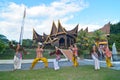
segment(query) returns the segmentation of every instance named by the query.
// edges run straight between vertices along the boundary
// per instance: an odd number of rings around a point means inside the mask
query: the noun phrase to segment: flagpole
[[[22,45],[23,34],[24,30],[24,25],[26,13],[26,9],[25,7],[24,11],[22,23],[21,28],[20,36],[19,41],[20,45]]]

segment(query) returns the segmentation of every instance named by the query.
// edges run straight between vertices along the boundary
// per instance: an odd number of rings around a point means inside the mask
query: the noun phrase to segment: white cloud
[[[119,22],[120,22],[120,20],[114,20],[109,22],[113,23],[111,24],[115,24]]]
[[[110,22],[111,24],[115,24],[119,22],[120,22],[120,20],[119,20],[115,18],[116,19],[109,18],[105,18],[107,19],[102,20],[106,23]]]
[[[81,24],[79,28],[79,29],[83,29],[83,30],[87,28],[88,26],[88,30],[89,32],[97,30],[101,28],[102,26],[103,28],[103,26],[92,24],[87,24],[87,25],[85,24]]]
[[[85,0],[59,0],[61,1],[56,1],[52,2],[48,5],[43,4],[41,5],[29,7],[23,4],[17,4],[13,2],[8,3],[6,7],[6,5],[2,5],[2,9],[0,9],[0,34],[4,34],[8,39],[13,40],[17,40],[18,42],[19,38],[20,32],[22,20],[23,15],[24,7],[26,7],[26,15],[24,29],[24,33],[23,38],[25,39],[30,38],[28,39],[32,39],[32,30],[34,27],[36,31],[40,34],[42,34],[44,32],[48,34],[49,34],[51,29],[53,20],[56,22],[56,26],[57,24],[57,20],[60,19],[62,25],[63,23],[66,26],[72,26],[70,27],[64,27],[69,29],[69,28],[73,29],[76,25],[75,23],[75,25],[71,23],[72,24],[66,24],[69,20],[74,19],[74,13],[78,12],[82,10],[88,6],[88,4],[83,1]]]
[[[96,24],[97,25],[93,24],[79,24],[78,28],[79,26],[79,30],[83,29],[84,31],[88,26],[88,30],[89,32],[97,30],[104,26],[105,25],[101,26]],[[76,24],[63,24],[63,28],[65,26],[67,30],[71,30],[78,25]],[[71,26],[73,27],[70,27]]]

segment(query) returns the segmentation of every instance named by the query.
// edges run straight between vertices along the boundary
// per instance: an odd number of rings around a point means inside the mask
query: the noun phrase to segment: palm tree
[[[87,51],[88,53],[87,49],[88,51],[90,47],[93,42],[93,40],[88,32],[82,30],[78,32],[77,43],[79,46],[81,51],[79,52],[84,53],[84,51]]]
[[[100,41],[106,41],[107,39],[106,34],[105,36],[105,32],[104,34],[101,30],[96,30],[93,34],[93,39],[94,39],[97,46],[98,46]]]

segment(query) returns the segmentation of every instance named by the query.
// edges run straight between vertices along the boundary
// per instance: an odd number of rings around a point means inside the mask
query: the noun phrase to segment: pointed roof
[[[38,34],[33,27],[33,40],[41,41],[42,43],[43,39],[43,36]]]
[[[57,31],[57,28],[54,22],[54,20],[52,26],[52,27],[50,35],[56,35]]]
[[[77,35],[78,29],[79,24],[73,29],[74,33],[76,33]]]
[[[58,27],[57,34],[61,34],[66,33],[59,20],[58,21]]]
[[[83,31],[88,32],[88,27]]]
[[[68,30],[68,34],[77,34],[78,33],[78,29],[79,23],[75,28],[69,31]]]
[[[103,28],[97,29],[100,30],[106,34],[107,35],[111,34],[110,33],[110,22],[109,22],[102,27]],[[88,32],[91,34],[95,31],[91,31],[93,32]]]
[[[62,26],[59,20],[58,21],[58,25],[57,28],[55,24],[53,20],[52,28],[50,34],[51,35],[46,35],[44,32],[42,36],[40,35],[33,29],[33,40],[36,40],[37,42],[41,42],[41,43],[54,45],[59,43],[59,41],[58,41],[61,37],[61,36],[65,37],[65,35],[67,40],[67,37],[71,39],[73,38],[74,40],[77,36],[78,29],[78,25],[74,28],[72,30],[68,31]]]
[[[100,29],[100,30],[104,32],[106,34],[110,34],[110,22],[106,24]]]

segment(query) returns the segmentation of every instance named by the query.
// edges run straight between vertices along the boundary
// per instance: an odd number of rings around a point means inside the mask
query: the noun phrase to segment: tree
[[[78,32],[77,43],[79,47],[77,48],[80,48],[80,53],[86,53],[86,50],[89,50],[89,49],[91,45],[92,43],[93,45],[93,40],[88,32],[82,30]],[[87,52],[88,52],[89,51],[87,51]]]
[[[97,47],[99,43],[101,41],[107,40],[107,36],[100,30],[97,30],[93,32],[93,39],[95,40]]]
[[[4,53],[3,52],[5,49],[5,45],[3,41],[1,39],[0,41],[0,53]]]
[[[110,25],[110,35],[108,39],[108,42],[110,46],[110,49],[115,41],[116,44],[116,48],[120,51],[120,22],[113,24]]]
[[[116,34],[120,33],[120,22],[119,22],[115,24],[111,24],[110,27],[110,34]]]
[[[116,45],[117,50],[119,50],[120,52],[120,34],[110,34],[109,39],[108,37],[108,42],[110,46],[111,49],[113,44],[115,41]]]
[[[27,48],[31,48],[33,43],[34,42],[30,39],[23,39],[23,46]]]
[[[9,41],[6,36],[5,36],[1,34],[0,35],[0,53],[3,53],[8,46],[8,43]]]
[[[9,41],[6,36],[5,36],[1,34],[0,35],[0,40],[4,42],[4,43],[8,43]]]

